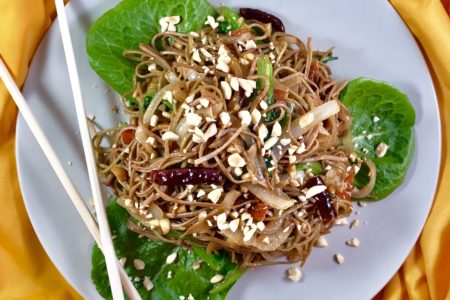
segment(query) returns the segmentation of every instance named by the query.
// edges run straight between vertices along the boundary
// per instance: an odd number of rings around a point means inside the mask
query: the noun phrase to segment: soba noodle
[[[97,132],[93,140],[103,181],[112,188],[120,204],[130,212],[129,228],[153,240],[185,245],[199,245],[211,251],[223,249],[229,253],[234,261],[244,267],[290,262],[305,262],[316,240],[331,229],[336,219],[348,216],[353,209],[350,200],[353,187],[353,177],[362,163],[353,160],[354,150],[342,142],[349,131],[351,117],[337,97],[346,84],[330,78],[331,70],[324,60],[330,56],[332,49],[324,52],[313,51],[311,39],[305,44],[297,37],[281,32],[272,32],[270,24],[253,22],[227,36],[208,27],[194,34],[165,32],[155,35],[150,45],[141,44],[138,50],[125,50],[123,56],[137,63],[133,80],[134,90],[122,96],[123,108],[130,121],[118,127]],[[219,184],[159,184],[151,180],[155,170],[193,169],[202,167],[224,177]],[[333,220],[325,222],[319,208],[317,195],[306,198],[309,189],[304,186],[310,179],[319,176],[332,200]],[[269,56],[273,69],[274,102],[270,103],[270,78],[258,72],[258,60]],[[229,72],[215,66],[226,51]],[[353,196],[367,197],[374,186],[372,182]],[[307,167],[307,163],[316,163],[323,169],[320,176]],[[249,96],[242,87],[256,82],[257,86]],[[247,111],[254,120],[249,124],[243,122],[245,115]],[[227,86],[233,86],[231,98],[226,99]],[[234,78],[241,84],[237,91],[231,82]],[[267,150],[267,140],[273,137],[274,145]],[[230,158],[234,153],[238,166],[230,164]],[[249,41],[257,42],[255,47],[249,47]],[[282,126],[282,134],[277,136],[276,131]],[[260,138],[266,127],[267,137]],[[369,161],[374,180],[375,170]],[[196,52],[201,59],[192,59]],[[198,124],[192,125],[192,116]]]

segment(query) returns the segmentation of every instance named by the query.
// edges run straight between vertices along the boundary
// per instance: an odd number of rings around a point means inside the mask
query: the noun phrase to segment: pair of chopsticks
[[[58,17],[63,43],[75,104],[78,122],[83,145],[86,162],[97,215],[98,225],[87,208],[78,191],[70,179],[40,126],[3,61],[0,57],[0,76],[5,84],[15,102],[29,127],[50,163],[57,176],[73,203],[92,236],[101,249],[105,257],[107,268],[113,299],[124,300],[122,285],[130,299],[142,299],[115,255],[110,229],[105,210],[102,193],[98,177],[98,172],[90,135],[89,133],[86,114],[82,97],[81,89],[72,43],[63,0],[55,0]]]
[[[78,72],[73,47],[68,23],[63,0],[55,0],[56,7],[63,45],[75,104],[76,111],[88,172],[99,228],[100,236],[100,240],[105,258],[113,299],[122,300],[124,299],[117,262],[108,221],[104,205],[102,193],[98,176],[98,172],[93,148],[88,126],[86,113],[83,100]]]

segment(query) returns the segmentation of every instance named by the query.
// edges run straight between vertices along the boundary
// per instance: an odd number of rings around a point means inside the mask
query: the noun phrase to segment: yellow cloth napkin
[[[450,0],[401,0],[392,0],[391,2],[419,41],[428,58],[429,66],[432,72],[439,99],[443,130],[443,156],[441,178],[438,191],[432,211],[420,239],[402,267],[377,298],[392,299],[404,299],[409,297],[415,299],[450,299],[450,205],[446,202],[450,197],[450,117],[443,112],[450,113],[450,21],[446,11],[450,11]],[[0,82],[0,190],[2,194],[2,208],[0,212],[0,299],[80,299],[79,295],[70,287],[45,254],[35,235],[25,211],[18,184],[14,153],[15,127],[17,110],[3,84]],[[34,52],[39,42],[55,15],[53,0],[0,0],[0,53],[19,85],[23,84]]]
[[[0,221],[0,299],[80,299],[78,295],[59,273],[42,248],[29,221],[22,199],[18,183],[14,150],[17,110],[4,85],[0,80],[0,186],[1,198]],[[0,0],[0,54],[12,73],[17,83],[21,86],[24,81],[33,55],[40,41],[55,15],[53,1],[35,0]]]
[[[450,1],[426,0],[391,0],[391,2],[420,43],[427,58],[428,65],[431,70],[439,102],[443,141],[441,171],[438,189],[432,209],[423,231],[418,241],[401,268],[386,286],[377,296],[381,299],[450,299],[450,163],[450,19],[446,11],[450,12]]]

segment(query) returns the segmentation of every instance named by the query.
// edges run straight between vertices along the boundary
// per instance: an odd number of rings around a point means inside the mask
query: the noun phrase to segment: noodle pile
[[[353,191],[360,198],[369,195],[372,188],[370,184],[363,190],[354,190],[353,178],[362,163],[355,160],[353,149],[342,142],[349,132],[351,116],[337,98],[345,84],[330,78],[331,71],[324,61],[331,56],[331,49],[324,52],[312,51],[310,38],[305,44],[295,36],[281,32],[272,32],[271,25],[254,21],[228,34],[221,34],[209,27],[195,33],[162,32],[154,36],[151,45],[140,44],[139,50],[125,50],[124,56],[137,63],[133,80],[134,90],[122,96],[123,108],[130,121],[118,127],[96,132],[94,141],[99,167],[104,183],[112,188],[120,203],[131,215],[128,228],[153,240],[184,245],[198,245],[213,251],[223,249],[241,266],[248,267],[287,262],[276,258],[285,257],[287,261],[304,263],[319,236],[328,232],[336,219],[348,216],[353,209],[350,200]],[[223,180],[220,184],[158,184],[148,179],[154,171],[201,167],[221,173]],[[328,223],[324,221],[318,208],[316,195],[306,198],[309,189],[304,186],[309,179],[318,176],[323,181],[332,200],[333,220]],[[272,78],[258,72],[258,62],[264,58],[272,64],[273,76],[274,102],[269,101]],[[313,162],[321,168],[320,176],[307,166]],[[326,107],[334,107],[332,114]]]

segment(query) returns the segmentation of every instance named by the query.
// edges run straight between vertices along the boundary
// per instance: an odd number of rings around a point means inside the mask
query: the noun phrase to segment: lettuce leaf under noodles
[[[173,299],[178,300],[180,295],[188,298],[190,293],[195,299],[213,299],[218,300],[225,299],[226,295],[233,285],[245,271],[237,267],[226,253],[208,254],[204,248],[194,247],[190,250],[171,244],[153,241],[139,235],[127,229],[127,222],[130,217],[127,211],[121,207],[115,201],[107,207],[107,213],[112,234],[116,236],[114,243],[116,253],[119,258],[127,258],[124,267],[143,299],[157,299],[166,300]],[[92,266],[91,277],[100,295],[106,299],[112,299],[104,257],[97,245],[94,245],[92,255]],[[141,259],[145,264],[145,268],[137,271],[133,263],[133,259]],[[149,277],[154,286],[150,291],[146,290],[143,283],[145,276]],[[224,279],[216,284],[211,284],[209,279],[218,274],[224,275]],[[178,253],[174,263],[166,264],[166,257],[174,252]],[[201,267],[197,270],[193,270],[193,265],[201,260]],[[168,272],[172,272],[170,278],[168,280]]]
[[[160,31],[159,19],[168,16],[181,16],[181,22],[176,26],[178,32],[186,32],[195,31],[203,27],[207,16],[217,16],[216,10],[205,0],[173,0],[169,1],[159,0],[123,0],[114,8],[107,12],[94,22],[87,35],[86,46],[90,65],[97,74],[110,85],[119,95],[133,90],[132,82],[135,66],[134,62],[122,56],[123,51],[127,49],[138,49],[139,43],[151,43],[152,37]]]
[[[351,114],[352,118],[351,130],[353,143],[358,156],[370,158],[376,166],[377,171],[375,187],[372,192],[373,198],[366,198],[367,201],[381,200],[394,191],[403,182],[414,154],[415,144],[414,134],[415,112],[414,108],[406,95],[387,83],[364,78],[359,78],[351,81],[341,93],[340,98]],[[355,178],[355,184],[359,189],[368,182],[368,168],[364,165]],[[380,143],[385,143],[389,147],[385,156],[377,157],[375,150]]]

